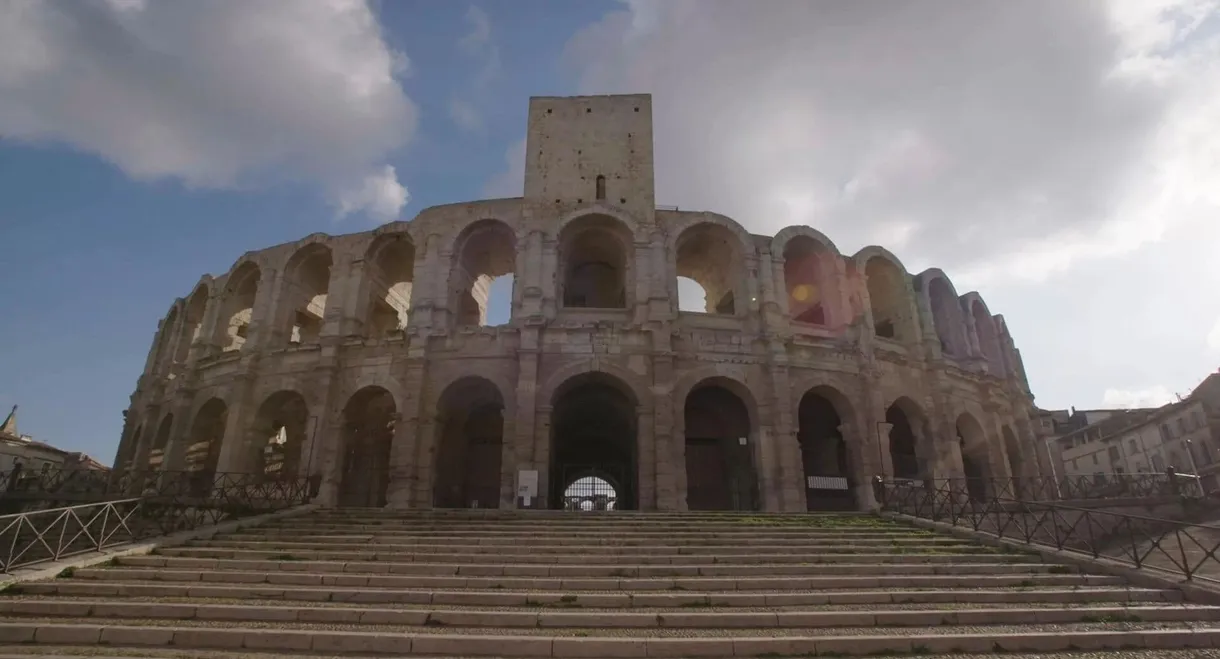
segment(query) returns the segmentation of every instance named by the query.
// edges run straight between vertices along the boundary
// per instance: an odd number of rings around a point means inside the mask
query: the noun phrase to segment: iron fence
[[[223,506],[254,502],[259,506],[268,501],[279,500],[300,502],[316,495],[319,483],[317,477],[306,479],[275,474],[190,471],[135,470],[113,471],[52,469],[35,472],[28,470],[17,469],[0,473],[0,514],[21,512],[41,508],[54,508],[126,498],[156,499],[180,502],[185,499],[208,500],[213,505]]]
[[[1168,471],[1163,473],[1102,473],[1091,475],[1052,477],[1022,477],[994,478],[972,477],[956,479],[894,479],[895,482],[918,483],[934,489],[956,486],[977,502],[991,498],[1012,499],[1028,501],[1083,501],[1088,500],[1175,497],[1201,498],[1205,495],[1197,476]]]
[[[0,516],[0,572],[8,572],[16,568],[101,550],[132,542],[282,509],[308,502],[316,493],[316,483],[302,478],[269,480],[251,475],[220,474],[208,475],[203,472],[160,472],[157,476],[136,477],[132,475],[115,478],[101,495],[129,492],[127,497]]]
[[[1063,504],[1059,502],[1035,501],[991,494],[982,499],[973,496],[964,481],[886,481],[878,477],[874,484],[877,498],[882,510],[961,527],[1030,545],[1038,545],[1116,561],[1135,568],[1156,571],[1188,580],[1220,583],[1220,526],[1185,522]]]

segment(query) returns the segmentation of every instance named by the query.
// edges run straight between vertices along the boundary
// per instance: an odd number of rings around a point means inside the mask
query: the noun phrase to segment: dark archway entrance
[[[982,425],[972,416],[962,413],[956,424],[956,428],[968,496],[972,501],[981,503],[986,501],[990,492],[986,437]]]
[[[849,467],[848,448],[839,427],[843,423],[836,407],[824,393],[815,389],[808,392],[803,396],[798,407],[798,440],[801,450],[807,511],[827,511],[854,510],[856,506],[854,491],[855,484]]]
[[[889,447],[892,463],[894,478],[903,479],[918,479],[922,476],[917,451],[917,444],[914,425],[910,416],[897,401],[886,410],[885,422],[890,424],[889,441]]]
[[[355,507],[383,507],[386,503],[390,452],[397,414],[393,397],[383,388],[372,386],[360,390],[350,398],[344,409],[342,435],[342,468],[339,492],[339,505]]]
[[[435,468],[436,479],[433,490],[433,506],[443,508],[499,508],[501,493],[501,459],[503,444],[503,399],[497,387],[487,379],[467,376],[449,385],[441,396],[438,406],[439,434]]]
[[[688,395],[684,404],[686,492],[688,510],[757,510],[757,479],[753,465],[750,411],[743,399],[722,384],[712,381],[696,386]]]
[[[614,509],[635,509],[638,505],[635,481],[637,458],[637,404],[628,387],[613,377],[600,373],[589,373],[573,377],[561,386],[554,397],[551,428],[552,438],[549,483],[549,504],[552,509],[574,509],[565,497],[571,486],[584,478],[586,483],[593,483],[593,478],[604,480],[612,487],[617,498]]]
[[[217,470],[227,421],[227,405],[220,398],[212,398],[200,408],[193,421],[185,449],[184,464],[186,471],[201,473],[200,480],[210,480]]]

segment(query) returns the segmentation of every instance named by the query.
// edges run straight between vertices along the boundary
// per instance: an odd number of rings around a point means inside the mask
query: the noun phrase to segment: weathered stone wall
[[[888,438],[895,413],[909,421],[921,474],[938,478],[963,475],[962,445],[989,476],[1038,475],[1044,460],[1030,419],[1034,409],[1021,361],[1001,317],[992,316],[976,293],[958,296],[945,274],[934,270],[911,277],[895,257],[877,246],[843,256],[829,239],[809,227],[789,227],[774,237],[751,235],[735,220],[714,213],[656,209],[653,202],[650,103],[647,96],[532,100],[525,197],[426,208],[413,221],[391,223],[368,233],[314,236],[243,255],[224,276],[202,278],[190,295],[175,302],[159,330],[132,402],[115,464],[164,468],[184,468],[189,446],[201,443],[197,418],[210,399],[223,401],[223,441],[211,457],[190,467],[242,472],[257,466],[260,440],[250,428],[285,423],[266,402],[278,392],[295,392],[309,412],[305,430],[290,438],[297,474],[321,476],[323,502],[343,502],[357,440],[387,441],[379,466],[389,506],[432,506],[440,438],[457,413],[445,393],[480,378],[502,417],[500,506],[515,507],[517,471],[538,469],[541,497],[549,490],[554,405],[574,379],[593,377],[618,389],[634,404],[634,486],[641,509],[684,509],[688,485],[684,408],[690,394],[710,384],[728,389],[749,411],[749,446],[761,509],[804,510],[806,485],[798,436],[803,398],[812,391],[833,406],[858,507],[871,505],[871,476],[895,473]],[[512,321],[499,327],[477,326],[483,295],[472,281],[512,272]],[[360,392],[381,391],[394,404],[392,427],[365,428],[349,403]],[[702,283],[712,314],[678,310],[678,276]]]

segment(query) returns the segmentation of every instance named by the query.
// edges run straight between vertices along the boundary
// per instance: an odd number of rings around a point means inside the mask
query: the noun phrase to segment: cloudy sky
[[[658,203],[727,213],[758,234],[801,222],[820,228],[850,253],[871,242],[888,246],[913,273],[935,264],[948,272],[960,292],[976,290],[1009,322],[1041,407],[1095,407],[1161,403],[1189,390],[1220,361],[1220,0],[971,0],[767,0],[430,0],[296,2],[291,0],[8,0],[0,3],[0,319],[0,405],[20,404],[21,431],[58,445],[111,459],[125,408],[161,315],[205,272],[223,273],[243,252],[322,231],[342,234],[413,216],[428,205],[519,193],[528,96],[648,91],[654,98]]]

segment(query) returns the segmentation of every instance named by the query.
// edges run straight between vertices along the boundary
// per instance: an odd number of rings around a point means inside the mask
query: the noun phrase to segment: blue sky
[[[245,251],[297,239],[316,231],[335,233],[364,230],[378,223],[362,217],[335,218],[334,210],[305,182],[238,190],[193,189],[172,178],[154,181],[134,180],[105,159],[68,145],[0,139],[0,242],[5,252],[5,274],[0,282],[0,406],[19,405],[19,430],[66,449],[85,451],[107,462],[112,459],[127,402],[144,364],[158,322],[175,298],[187,295],[202,273],[222,274]],[[491,20],[501,63],[492,81],[481,85],[477,79],[487,61],[463,55],[456,43],[471,30],[467,4],[456,2],[398,1],[381,4],[379,14],[387,42],[410,57],[411,74],[401,83],[419,107],[419,128],[413,141],[389,156],[412,195],[400,215],[406,219],[430,205],[480,198],[484,184],[505,165],[505,151],[523,135],[529,95],[570,94],[575,84],[558,66],[566,40],[581,26],[595,20],[613,5],[609,2],[525,2],[486,2],[479,5]],[[450,119],[449,102],[461,94],[479,106],[486,125],[478,131],[462,130]]]
[[[941,266],[962,293],[976,289],[1008,322],[1041,407],[1159,405],[1187,391],[1220,363],[1220,298],[1196,292],[1220,289],[1220,187],[1220,14],[1211,0],[977,2],[820,0],[333,0],[327,3],[280,0],[32,0],[28,4],[0,2],[0,242],[5,254],[0,293],[0,412],[17,403],[22,433],[110,461],[122,418],[161,317],[204,273],[223,274],[242,253],[321,232],[362,231],[433,205],[519,191],[528,96],[586,93],[652,93],[658,203],[726,213],[757,234],[773,234],[788,224],[809,224],[828,234],[846,255],[874,243],[894,251],[911,272]]]

